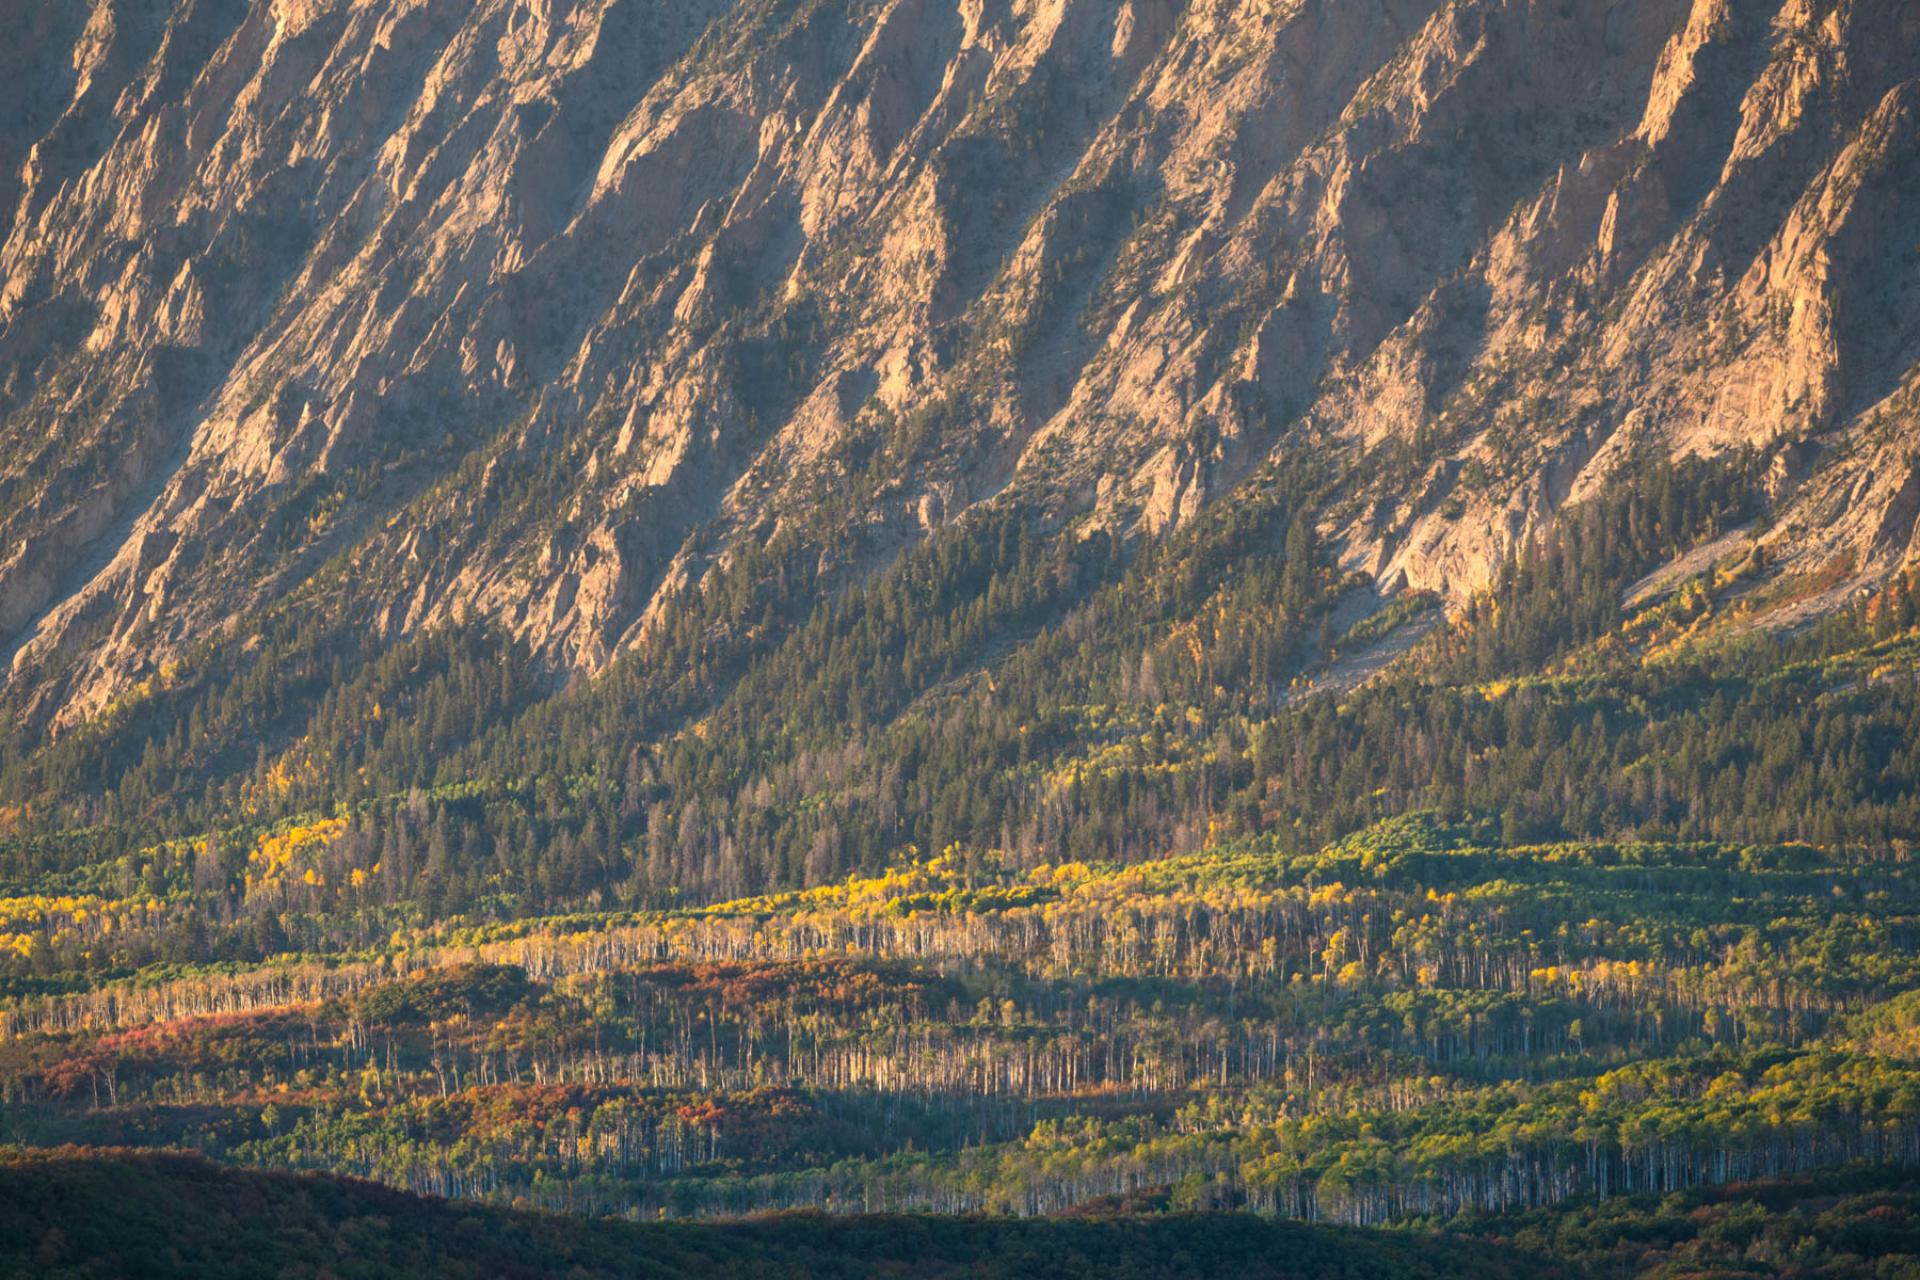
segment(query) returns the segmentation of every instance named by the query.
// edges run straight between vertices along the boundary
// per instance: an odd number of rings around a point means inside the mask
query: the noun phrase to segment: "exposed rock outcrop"
[[[1010,491],[1132,535],[1173,529],[1278,449],[1352,459],[1363,482],[1323,516],[1343,560],[1391,585],[1461,595],[1484,585],[1515,544],[1639,448],[1770,453],[1771,560],[1788,572],[1843,556],[1867,579],[1914,555],[1920,288],[1920,8],[1858,0],[1389,0],[1368,10],[1314,0],[403,0],[180,0],[167,7],[94,0],[35,8],[15,33],[0,89],[0,636],[13,682],[65,722],[82,718],[146,671],[344,555],[369,626],[400,635],[472,610],[494,617],[558,667],[592,671],[637,637],[728,544],[799,520],[836,556],[831,519],[887,526],[898,545]],[[820,498],[888,440],[912,442],[862,511],[828,517]]]

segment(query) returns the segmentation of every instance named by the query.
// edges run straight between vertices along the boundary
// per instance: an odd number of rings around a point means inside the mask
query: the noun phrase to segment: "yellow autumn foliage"
[[[305,823],[292,823],[283,828],[263,834],[248,855],[248,867],[245,877],[250,894],[278,885],[291,877],[316,886],[324,883],[317,870],[308,861],[331,844],[345,829],[346,821],[338,817]]]

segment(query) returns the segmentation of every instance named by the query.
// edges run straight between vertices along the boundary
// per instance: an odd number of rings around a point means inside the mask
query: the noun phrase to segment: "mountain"
[[[0,1270],[26,1274],[415,1272],[457,1247],[473,1274],[1104,1274],[1116,1257],[1143,1274],[1893,1275],[1910,1262],[1920,1083],[1920,4],[1846,0],[21,0],[0,16],[0,859]]]
[[[1332,560],[1385,596],[1428,590],[1459,606],[1569,503],[1609,488],[1634,458],[1750,452],[1764,483],[1752,539],[1782,575],[1826,574],[1810,614],[1881,582],[1914,551],[1920,192],[1920,19],[1909,6],[1842,0],[1336,3],[935,0],[431,0],[380,6],[318,0],[19,5],[0,149],[0,623],[8,704],[38,730],[69,732],[170,670],[248,642],[263,611],[292,600],[365,638],[369,655],[472,618],[523,645],[545,681],[591,676],[625,653],[643,663],[720,569],[773,546],[831,595],[986,509],[1025,511],[1044,537],[1152,542],[1304,457],[1330,472],[1310,514]]]
[[[101,3],[25,7],[9,64],[0,370],[0,875],[35,892],[149,883],[243,927],[291,904],[253,886],[246,860],[275,823],[346,822],[325,912],[355,872],[427,915],[710,900],[823,881],[954,846],[1034,861],[1165,855],[1228,833],[1278,833],[1298,852],[1408,809],[1499,814],[1510,840],[1631,835],[1872,841],[1917,836],[1911,664],[1876,651],[1914,623],[1918,62],[1911,6],[1858,3],[1413,4],[933,3]]]

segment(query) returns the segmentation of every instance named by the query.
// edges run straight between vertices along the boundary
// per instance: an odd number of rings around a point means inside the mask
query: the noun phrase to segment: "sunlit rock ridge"
[[[1196,0],[260,0],[16,4],[0,76],[0,676],[53,725],[77,723],[157,668],[325,573],[369,630],[398,638],[471,613],[524,640],[557,675],[591,673],[634,644],[732,548],[799,529],[831,570],[854,576],[981,503],[1029,501],[1060,529],[1162,537],[1278,454],[1311,449],[1353,477],[1319,517],[1343,567],[1458,600],[1485,586],[1515,545],[1638,453],[1755,450],[1769,477],[1761,538],[1781,572],[1827,570],[1836,602],[1914,554],[1920,286],[1920,6],[1883,0]]]

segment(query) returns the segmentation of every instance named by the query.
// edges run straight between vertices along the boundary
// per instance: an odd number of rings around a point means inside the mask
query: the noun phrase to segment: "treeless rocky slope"
[[[559,670],[593,671],[638,639],[719,556],[789,529],[849,573],[1010,490],[1042,505],[1063,527],[1152,536],[1180,523],[1274,453],[1311,449],[1350,466],[1321,523],[1347,567],[1459,599],[1485,584],[1514,544],[1643,446],[1676,453],[1757,448],[1771,464],[1765,537],[1782,572],[1826,571],[1836,600],[1914,554],[1920,316],[1920,7],[1874,0],[1379,0],[421,0],[97,1],[12,4],[0,88],[0,650],[38,715],[69,724],[253,607],[328,575],[371,629],[394,638],[468,612],[495,619]]]

